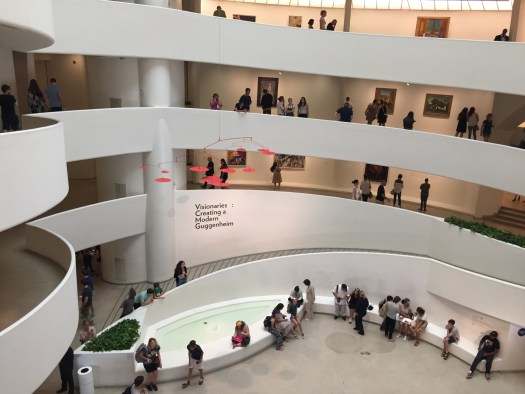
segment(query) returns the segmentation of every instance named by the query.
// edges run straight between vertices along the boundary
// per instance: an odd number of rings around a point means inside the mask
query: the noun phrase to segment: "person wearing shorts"
[[[196,368],[199,370],[200,377],[199,378],[199,385],[202,385],[204,380],[203,371],[203,351],[199,345],[197,345],[195,340],[191,340],[187,346],[189,363],[188,365],[189,367],[187,381],[182,384],[182,388],[186,388],[190,385],[193,369]]]
[[[459,332],[456,326],[455,325],[455,320],[451,319],[450,319],[446,325],[447,333],[443,340],[443,351],[441,355],[444,359],[445,360],[447,360],[449,355],[449,345],[458,342],[460,337]]]

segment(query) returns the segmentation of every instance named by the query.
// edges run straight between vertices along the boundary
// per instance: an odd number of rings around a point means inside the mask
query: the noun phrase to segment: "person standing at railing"
[[[502,34],[495,36],[494,41],[509,41],[510,39],[508,35],[507,34],[508,30],[507,29],[503,29]]]
[[[325,17],[327,16],[327,12],[326,10],[322,10],[320,13],[321,16],[319,22],[319,26],[320,30],[326,30],[326,22]]]
[[[0,103],[2,126],[2,132],[17,131],[19,127],[19,118],[17,114],[17,108],[16,99],[11,93],[11,87],[5,83],[1,88],[2,92],[0,96]]]

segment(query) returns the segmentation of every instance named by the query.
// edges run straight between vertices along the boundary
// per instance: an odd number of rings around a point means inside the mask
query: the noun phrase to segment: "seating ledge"
[[[470,364],[478,351],[478,344],[463,338],[456,344],[452,345],[449,349],[450,354]],[[441,349],[443,346],[443,339],[446,335],[446,330],[444,326],[434,324],[429,321],[427,327],[421,335],[420,339]],[[316,300],[314,306],[314,313],[330,314],[334,315],[334,298],[331,296],[316,296]],[[378,313],[378,304],[370,303],[373,307],[373,310],[369,311],[363,321],[376,324],[381,325],[383,320]],[[501,358],[495,358],[492,367],[492,371],[497,371],[502,360]],[[477,367],[480,372],[482,363]]]

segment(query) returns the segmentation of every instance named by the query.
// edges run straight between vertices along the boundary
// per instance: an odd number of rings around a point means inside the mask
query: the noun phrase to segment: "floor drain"
[[[359,353],[362,355],[369,355],[372,353],[365,351]]]

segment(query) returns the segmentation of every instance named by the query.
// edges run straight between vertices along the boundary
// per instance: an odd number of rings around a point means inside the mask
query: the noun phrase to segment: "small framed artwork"
[[[227,153],[227,160],[228,166],[246,166],[247,164],[247,152],[245,151],[232,151],[228,150]]]
[[[366,164],[365,167],[365,174],[368,178],[370,181],[379,182],[383,180],[386,182],[388,177],[389,167],[379,165],[371,164]]]
[[[425,17],[418,17],[417,20],[415,35],[421,37],[426,37],[445,38],[448,36],[448,32],[450,21],[450,17],[433,18]]]
[[[253,22],[256,22],[256,16],[249,16],[245,15],[233,14],[232,18],[238,20]]]
[[[277,105],[278,91],[278,87],[279,79],[270,77],[258,77],[257,92],[257,106],[261,106],[261,99],[263,94],[263,90],[267,90],[273,97],[272,107],[276,107]]]
[[[287,169],[304,170],[305,168],[305,156],[294,155],[282,154],[276,154],[275,158],[281,162],[281,168],[283,169]]]
[[[379,100],[378,101],[382,99],[386,103],[387,109],[387,114],[391,116],[394,112],[394,111],[396,96],[397,89],[387,88],[376,88],[375,95],[375,99]]]
[[[442,118],[449,118],[450,116],[453,95],[426,94],[424,108],[423,116],[429,117]]]
[[[289,27],[301,28],[302,24],[302,16],[289,16]]]

